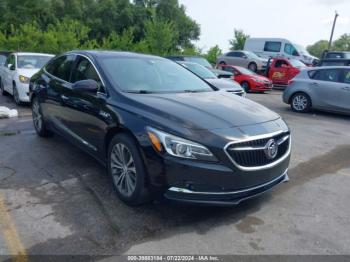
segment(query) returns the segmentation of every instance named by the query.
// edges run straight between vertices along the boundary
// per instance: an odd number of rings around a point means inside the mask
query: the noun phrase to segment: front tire
[[[1,93],[3,96],[7,96],[9,94],[5,91],[4,86],[2,80],[0,80],[0,87]]]
[[[52,136],[52,132],[48,129],[44,120],[41,107],[39,101],[37,97],[34,97],[32,103],[32,114],[34,127],[38,136],[43,137],[48,137]]]
[[[13,84],[13,96],[14,100],[17,105],[21,105],[22,104],[20,100],[18,90],[15,84]]]
[[[299,113],[306,113],[311,111],[312,104],[311,99],[307,94],[303,93],[297,93],[292,96],[290,105],[291,105],[292,110]]]
[[[142,158],[136,143],[133,138],[125,134],[119,134],[114,137],[110,143],[108,153],[108,173],[112,180],[114,188],[119,198],[128,205],[135,206],[142,204],[148,200],[148,193],[145,186],[146,180],[146,172]]]
[[[250,86],[248,82],[245,81],[241,83],[241,86],[245,91],[247,94],[250,90]]]

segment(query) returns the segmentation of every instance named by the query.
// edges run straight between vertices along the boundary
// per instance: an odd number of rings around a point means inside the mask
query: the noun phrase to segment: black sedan
[[[196,203],[223,204],[237,204],[244,200],[265,192],[288,179],[287,171],[289,163],[291,145],[289,129],[280,116],[262,106],[244,98],[220,91],[178,64],[160,57],[130,53],[99,51],[77,51],[63,54],[53,59],[31,79],[30,84],[34,126],[39,136],[46,137],[54,133],[61,135],[100,161],[106,167],[120,199],[131,205],[140,204],[154,196],[161,194],[170,199]]]

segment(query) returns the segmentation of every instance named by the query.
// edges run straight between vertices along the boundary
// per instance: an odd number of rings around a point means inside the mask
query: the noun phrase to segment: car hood
[[[226,90],[239,91],[243,91],[242,87],[236,82],[230,79],[206,79],[207,83],[208,82],[217,88],[221,90],[221,89]]]
[[[154,94],[127,94],[126,96],[135,103],[130,103],[130,101],[126,103],[132,112],[163,125],[172,126],[176,125],[190,129],[219,129],[251,125],[275,120],[279,118],[279,115],[260,105],[250,100],[222,91],[214,92],[190,93]]]
[[[257,75],[253,75],[255,76],[250,76],[250,78],[254,80],[254,79],[258,79],[262,81],[269,82],[270,82],[272,81],[267,78],[263,76]]]
[[[41,69],[36,68],[32,69],[24,69],[18,68],[17,71],[19,75],[22,75],[26,77],[30,78],[40,70]]]

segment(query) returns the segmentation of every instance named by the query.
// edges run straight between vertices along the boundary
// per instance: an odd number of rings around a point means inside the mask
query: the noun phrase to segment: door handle
[[[350,87],[344,87],[341,89],[348,91],[350,91]]]
[[[320,85],[316,82],[313,82],[312,84],[313,86],[317,86]]]

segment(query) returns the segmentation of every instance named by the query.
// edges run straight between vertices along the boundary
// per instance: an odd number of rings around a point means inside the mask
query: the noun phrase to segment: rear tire
[[[33,121],[34,127],[38,136],[43,137],[49,137],[53,135],[53,133],[48,129],[43,117],[41,106],[37,97],[34,97],[32,103],[32,111]]]
[[[253,62],[248,65],[248,69],[254,72],[257,72],[257,64]]]
[[[300,92],[302,93],[297,93],[292,96],[290,104],[293,111],[300,113],[306,113],[311,111],[312,106],[312,102],[310,97],[305,93]]]
[[[137,145],[133,138],[126,134],[117,134],[110,143],[108,151],[108,173],[111,178],[115,190],[119,198],[128,205],[133,206],[141,205],[149,200],[149,195],[145,185],[147,175],[142,158]]]

